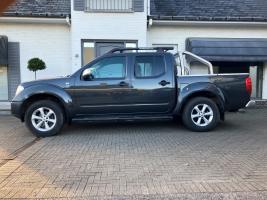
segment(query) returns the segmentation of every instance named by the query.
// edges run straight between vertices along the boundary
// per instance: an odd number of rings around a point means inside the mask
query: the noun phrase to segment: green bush
[[[42,70],[46,69],[46,65],[45,64],[41,59],[37,58],[33,58],[28,61],[28,65],[27,68],[31,71],[35,72],[35,80],[36,78],[36,71],[41,70]]]

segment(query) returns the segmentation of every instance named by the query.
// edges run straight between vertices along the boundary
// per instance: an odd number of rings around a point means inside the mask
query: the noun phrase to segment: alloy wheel
[[[213,111],[209,105],[205,104],[198,104],[192,109],[191,114],[191,118],[195,125],[196,124],[198,126],[206,126],[211,123],[211,122],[213,119]]]
[[[31,120],[32,124],[37,130],[42,131],[49,131],[55,127],[57,121],[55,112],[49,108],[45,107],[41,107],[41,108],[36,109],[33,113],[31,117]]]

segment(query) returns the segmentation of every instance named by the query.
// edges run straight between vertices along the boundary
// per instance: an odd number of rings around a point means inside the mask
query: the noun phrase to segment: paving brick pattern
[[[260,110],[249,110],[244,114],[227,114],[225,122],[219,122],[218,126],[211,132],[203,133],[190,132],[181,122],[166,121],[98,123],[78,122],[64,129],[60,134],[54,137],[45,138],[23,153],[19,157],[0,168],[0,198],[73,198],[119,198],[123,197],[131,199],[144,197],[148,198],[163,197],[182,197],[178,195],[189,195],[193,198],[198,198],[201,194],[205,195],[209,194],[213,195],[224,194],[216,197],[227,198],[226,194],[233,193],[237,196],[244,194],[260,193],[264,196],[267,189],[267,131],[266,126],[267,109]],[[14,124],[13,131],[21,131],[21,138],[28,136],[23,124],[15,125],[15,120],[11,117],[0,117],[1,132],[5,132],[8,120]],[[209,196],[201,197],[205,199]]]
[[[12,153],[35,139],[36,137],[31,134],[26,127],[25,124],[20,123],[20,120],[14,117],[8,116],[0,116],[0,162],[5,158]]]

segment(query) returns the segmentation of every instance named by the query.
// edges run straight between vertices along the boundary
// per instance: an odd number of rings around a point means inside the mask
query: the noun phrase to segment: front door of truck
[[[91,76],[83,80],[82,73],[81,71],[80,77],[76,77],[75,92],[76,100],[80,115],[81,114],[102,114],[131,113],[132,111],[130,92],[130,80],[129,76],[127,72],[128,62],[127,56],[117,55],[112,54],[112,56],[103,58],[87,67],[91,69]]]
[[[131,73],[132,87],[132,93],[133,113],[167,113],[173,108],[175,101],[175,85],[174,81],[173,68],[170,61],[169,54],[163,53],[164,54],[159,53],[153,54],[146,53],[142,54],[134,54],[132,64],[134,69]]]

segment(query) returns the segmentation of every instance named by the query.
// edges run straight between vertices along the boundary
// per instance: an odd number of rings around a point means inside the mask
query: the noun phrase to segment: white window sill
[[[94,12],[103,13],[134,13],[134,11],[122,10],[84,10],[84,12],[93,13],[91,12],[96,13]]]

